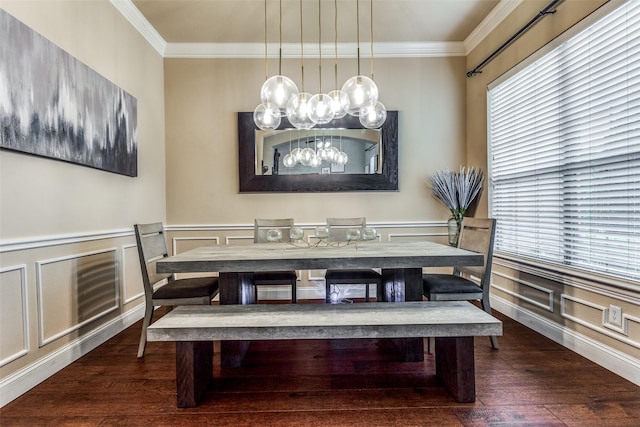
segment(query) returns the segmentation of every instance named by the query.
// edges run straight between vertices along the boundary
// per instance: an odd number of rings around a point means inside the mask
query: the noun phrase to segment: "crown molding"
[[[137,7],[133,4],[132,0],[110,0],[111,4],[117,9],[159,54],[164,57],[167,43],[164,39],[147,20]]]
[[[498,4],[469,35],[464,41],[465,51],[467,55],[480,44],[481,41],[489,34],[514,10],[521,4],[523,0],[501,0]]]
[[[265,45],[261,43],[168,43],[164,54],[164,58],[230,58],[263,59],[265,55]],[[413,42],[411,43],[374,43],[374,58],[425,57],[466,56],[463,42]],[[318,44],[303,44],[302,49],[299,44],[284,43],[282,47],[282,58],[300,58],[303,52],[305,58],[320,58],[320,49]],[[356,43],[339,43],[337,47],[337,58],[356,58],[358,50]],[[329,44],[321,44],[322,58],[334,58],[336,54],[336,46]],[[279,58],[279,43],[267,44],[267,58]],[[365,57],[372,56],[369,44],[360,47],[360,56]]]
[[[167,43],[130,0],[109,0],[112,4],[150,44],[163,58],[245,58],[250,59],[265,58],[264,43]],[[463,42],[426,42],[374,43],[374,56],[378,58],[403,58],[461,56],[467,55],[524,0],[501,0],[498,4],[472,32]],[[337,47],[337,58],[357,58],[357,43],[340,43]],[[299,44],[282,44],[282,58],[299,58],[302,52]],[[315,58],[319,57],[318,44],[303,44],[304,57]],[[322,57],[332,58],[336,56],[334,44],[322,44]],[[279,44],[267,44],[268,57],[276,59],[279,55]],[[367,42],[360,49],[360,56],[371,56],[370,46]]]

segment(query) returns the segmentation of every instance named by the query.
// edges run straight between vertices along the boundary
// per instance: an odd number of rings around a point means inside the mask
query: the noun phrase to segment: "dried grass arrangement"
[[[463,217],[472,202],[481,194],[484,181],[484,174],[481,169],[474,167],[465,168],[461,166],[459,172],[452,171],[448,169],[434,173],[430,178],[429,185],[431,189],[433,196],[449,209],[459,228]],[[457,234],[454,239],[457,244]],[[454,243],[450,236],[450,243]]]

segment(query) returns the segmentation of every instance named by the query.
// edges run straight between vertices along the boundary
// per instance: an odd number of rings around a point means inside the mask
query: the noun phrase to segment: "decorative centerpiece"
[[[448,169],[434,173],[430,178],[428,184],[432,190],[432,195],[450,210],[451,216],[448,222],[449,245],[457,247],[462,219],[472,202],[481,194],[484,180],[484,175],[481,169],[474,167],[466,168],[461,166],[459,172],[452,171]]]

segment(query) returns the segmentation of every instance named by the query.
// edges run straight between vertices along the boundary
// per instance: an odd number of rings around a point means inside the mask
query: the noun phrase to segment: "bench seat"
[[[502,323],[482,310],[467,302],[446,301],[430,302],[379,302],[367,304],[287,304],[184,306],[176,308],[151,325],[147,331],[147,341],[176,341],[176,370],[179,407],[194,407],[201,401],[212,378],[213,341],[315,339],[393,338],[435,337],[436,341],[436,375],[459,402],[475,402],[475,386],[473,336],[502,336]]]

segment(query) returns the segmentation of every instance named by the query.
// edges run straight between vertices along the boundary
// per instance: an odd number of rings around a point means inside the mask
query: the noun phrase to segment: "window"
[[[488,88],[490,214],[497,219],[495,250],[497,254],[512,255],[572,267],[634,281],[640,280],[640,2],[630,1],[536,59]]]

